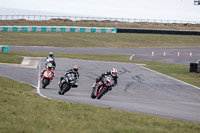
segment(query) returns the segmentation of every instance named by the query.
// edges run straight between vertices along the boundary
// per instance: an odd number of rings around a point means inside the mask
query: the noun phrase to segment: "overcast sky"
[[[0,7],[9,8],[27,9],[32,10],[46,11],[53,12],[57,12],[69,14],[76,14],[92,16],[113,17],[122,18],[120,17],[127,18],[150,19],[156,19],[175,20],[198,21],[200,21],[200,5],[194,5],[194,0],[0,0]]]

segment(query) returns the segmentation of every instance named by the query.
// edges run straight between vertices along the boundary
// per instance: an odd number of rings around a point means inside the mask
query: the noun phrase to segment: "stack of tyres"
[[[198,64],[196,63],[190,63],[190,72],[197,72],[198,68]]]
[[[197,62],[198,66],[197,68],[197,72],[200,73],[200,58]]]
[[[2,46],[2,52],[9,52],[9,46]]]

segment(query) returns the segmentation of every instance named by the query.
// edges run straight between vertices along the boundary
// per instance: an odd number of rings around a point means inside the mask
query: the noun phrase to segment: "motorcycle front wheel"
[[[61,87],[60,93],[58,94],[64,95],[64,93],[65,93],[71,89],[71,88],[67,83],[63,83]]]
[[[95,91],[97,89],[93,89],[92,93],[91,94],[91,98],[94,99],[96,98]]]
[[[42,89],[43,88],[44,90],[49,83],[49,80],[45,78],[43,81]]]

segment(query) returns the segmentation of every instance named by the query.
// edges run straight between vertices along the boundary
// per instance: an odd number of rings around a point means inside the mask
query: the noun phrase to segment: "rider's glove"
[[[96,82],[99,82],[101,80],[98,78],[96,78]]]

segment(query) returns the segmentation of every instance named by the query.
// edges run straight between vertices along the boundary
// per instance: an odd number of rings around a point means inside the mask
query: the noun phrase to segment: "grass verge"
[[[147,133],[158,133],[162,132],[167,133],[198,133],[200,129],[200,124],[196,123],[180,121],[181,120],[174,120],[139,114],[122,111],[116,111],[109,108],[101,108],[90,105],[71,103],[64,102],[60,102],[53,100],[49,100],[29,92],[34,87],[21,83],[8,79],[0,77],[0,118],[0,129],[2,133],[5,132],[7,133],[12,132],[46,132],[50,133],[56,132],[91,133],[95,132],[98,133],[112,133],[110,132],[117,133],[125,132],[130,133],[136,132]]]
[[[31,32],[24,33],[22,32],[0,32],[0,35],[1,45],[8,45],[29,46],[47,46],[68,47],[111,47],[120,48],[141,47],[200,47],[199,43],[200,41],[200,36],[175,35],[170,35],[148,34],[130,34],[126,33],[110,34],[105,34],[83,33],[67,33],[51,32],[35,32],[37,33]]]
[[[19,64],[22,62],[23,58],[23,57],[13,55],[2,53],[0,53],[0,63],[6,63]]]

